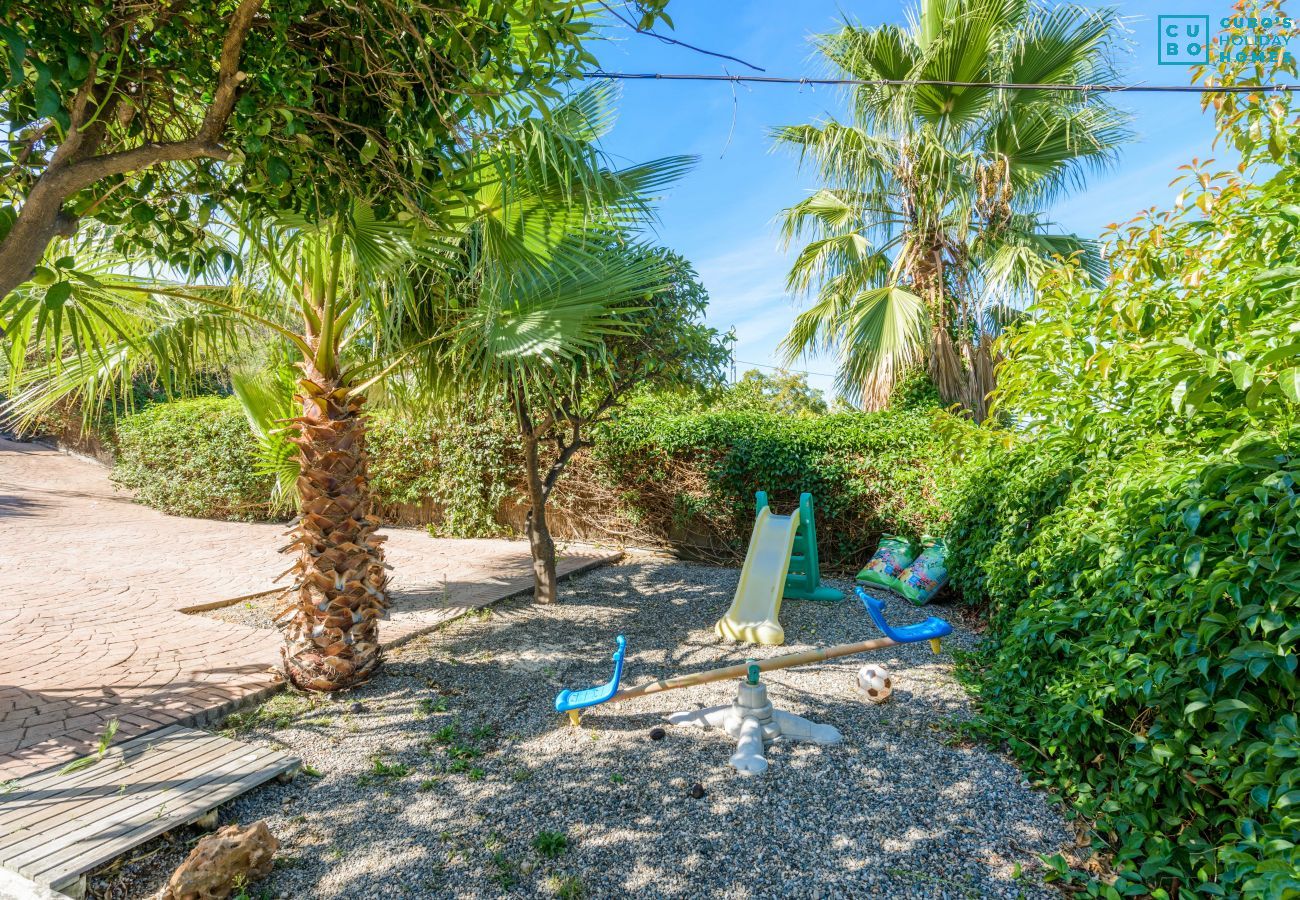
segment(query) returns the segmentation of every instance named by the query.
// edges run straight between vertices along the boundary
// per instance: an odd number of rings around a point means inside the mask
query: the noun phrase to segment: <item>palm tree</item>
[[[286,425],[287,439],[296,447],[298,516],[286,551],[294,556],[288,602],[277,616],[285,641],[282,653],[286,676],[303,689],[333,691],[365,680],[380,662],[377,624],[389,604],[379,520],[371,513],[364,407],[368,393],[387,378],[449,380],[439,348],[448,336],[432,303],[451,302],[451,294],[416,290],[420,284],[447,284],[488,246],[501,272],[537,270],[564,243],[566,266],[583,266],[583,250],[564,241],[581,221],[635,219],[646,208],[641,191],[680,170],[681,160],[668,160],[619,172],[606,169],[592,142],[610,97],[584,92],[543,119],[530,116],[498,136],[440,195],[447,200],[435,218],[459,227],[431,235],[420,224],[385,221],[359,203],[321,224],[292,219],[229,222],[232,256],[243,260],[243,270],[229,285],[188,285],[114,271],[106,250],[91,251],[92,268],[65,257],[51,271],[50,284],[29,284],[0,301],[0,320],[9,339],[10,409],[28,417],[63,399],[101,402],[132,375],[147,373],[179,388],[200,367],[227,364],[269,339],[283,342],[297,367],[295,415]],[[500,329],[517,337],[516,354],[553,353],[557,343],[590,341],[589,330],[602,328],[599,316],[574,313],[572,298],[551,292],[526,306],[499,309]]]
[[[535,599],[549,603],[557,599],[556,551],[546,519],[546,503],[561,473],[576,452],[588,445],[584,431],[619,402],[632,383],[657,381],[672,362],[711,351],[703,329],[683,321],[703,311],[659,307],[656,302],[683,273],[662,254],[635,242],[631,234],[652,220],[651,195],[684,174],[695,158],[681,155],[610,173],[595,156],[588,169],[596,174],[586,190],[600,201],[577,206],[563,201],[564,185],[518,165],[484,181],[468,196],[468,209],[493,210],[493,215],[478,215],[464,236],[459,267],[430,269],[417,282],[415,305],[422,310],[412,324],[418,333],[443,335],[419,354],[425,382],[444,400],[472,395],[508,408],[520,437],[528,504],[525,527],[533,562]],[[584,90],[551,123],[587,153],[612,124],[614,91],[605,84]],[[645,367],[630,381],[619,367],[643,362],[652,354],[659,364]],[[644,350],[650,334],[661,340],[650,355]],[[543,445],[553,440],[557,449],[548,459]],[[645,312],[663,313],[647,323]]]
[[[859,85],[851,91],[852,120],[779,127],[773,137],[814,167],[824,186],[781,214],[786,245],[805,241],[789,273],[788,288],[815,300],[797,319],[782,346],[791,362],[808,351],[830,351],[839,358],[838,389],[870,409],[885,406],[893,384],[909,369],[925,364],[945,402],[961,404],[982,420],[994,380],[991,342],[1003,323],[1023,306],[1054,257],[1078,254],[1094,276],[1103,272],[1094,247],[1076,236],[1052,233],[1042,209],[1082,183],[1088,171],[1107,165],[1128,135],[1124,117],[1102,99],[1071,91],[997,89],[983,84],[1076,84],[1105,82],[1110,74],[1108,50],[1117,26],[1115,13],[1072,6],[1042,7],[1025,0],[923,0],[909,15],[908,25],[865,28],[850,24],[818,40],[819,49],[834,67],[851,79],[908,81],[904,86]]]

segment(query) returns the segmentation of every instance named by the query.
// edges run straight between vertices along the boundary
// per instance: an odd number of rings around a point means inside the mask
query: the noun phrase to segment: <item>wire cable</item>
[[[817,86],[852,86],[905,87],[928,86],[978,88],[998,90],[1050,91],[1092,93],[1198,93],[1220,94],[1288,92],[1300,91],[1300,84],[1240,85],[1144,85],[974,82],[920,79],[850,79],[768,76],[733,74],[661,73],[634,73],[598,70],[580,74],[583,79],[685,81],[778,84]]]

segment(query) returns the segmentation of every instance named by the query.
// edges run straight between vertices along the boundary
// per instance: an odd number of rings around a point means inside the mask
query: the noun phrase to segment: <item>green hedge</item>
[[[134,491],[141,502],[172,514],[248,521],[268,518],[273,478],[255,472],[257,446],[241,408],[235,398],[210,396],[153,405],[117,421],[114,439],[115,459],[113,481]]]
[[[1295,647],[1300,635],[1300,431],[1221,454],[1173,454],[1159,444],[1117,460],[1083,460],[1030,444],[985,455],[961,495],[948,536],[957,551],[952,563],[953,582],[969,595],[992,599],[991,636],[969,665],[989,736],[1008,739],[1017,757],[1070,797],[1082,815],[1093,821],[1119,875],[1114,893],[1143,894],[1176,878],[1206,896],[1294,897],[1300,889],[1295,843],[1300,825],[1300,737]]]
[[[792,508],[803,490],[815,494],[823,566],[848,570],[863,564],[883,531],[917,535],[940,528],[944,518],[944,485],[948,483],[947,441],[934,431],[937,412],[917,410],[793,418],[770,412],[687,412],[663,398],[647,398],[597,432],[595,449],[562,480],[554,502],[562,507],[573,501],[608,503],[598,511],[604,518],[630,520],[651,540],[673,544],[686,553],[727,561],[743,558],[753,518],[753,491],[766,489],[778,511]],[[210,397],[155,405],[123,419],[118,429],[117,481],[136,490],[141,501],[175,514],[240,519],[268,518],[271,479],[256,475],[256,447],[236,399]],[[518,494],[518,448],[503,422],[439,423],[380,415],[373,417],[367,440],[375,501],[384,509],[434,502],[442,513],[435,533],[451,536],[482,536],[503,531],[495,518],[502,501]]]
[[[258,474],[258,447],[236,397],[209,396],[152,405],[118,420],[113,441],[116,453],[113,477],[118,484],[134,490],[141,502],[172,514],[234,520],[262,520],[275,517],[271,503],[272,477]],[[442,514],[436,533],[458,536],[480,536],[502,532],[493,517],[507,490],[513,457],[509,437],[499,424],[489,422],[441,423],[381,414],[371,417],[367,440],[375,503],[385,509],[434,502]]]
[[[617,490],[629,513],[651,529],[688,545],[705,539],[722,558],[742,559],[753,522],[754,491],[766,490],[777,511],[789,511],[803,491],[814,494],[821,559],[825,567],[844,570],[860,566],[870,555],[883,531],[917,535],[940,528],[944,519],[944,493],[950,469],[947,441],[935,431],[936,412],[915,410],[840,414],[797,418],[758,412],[711,412],[671,415],[649,402],[635,407],[602,432],[594,450],[604,478]]]
[[[440,507],[440,519],[432,530],[435,535],[454,537],[482,537],[503,532],[495,517],[501,501],[511,492],[512,473],[517,471],[517,450],[503,424],[494,421],[436,422],[380,414],[372,417],[367,437],[372,492],[381,508],[405,504],[418,505],[430,500]]]

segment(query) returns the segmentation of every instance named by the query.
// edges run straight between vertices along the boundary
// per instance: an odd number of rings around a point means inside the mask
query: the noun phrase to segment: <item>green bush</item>
[[[135,492],[139,501],[171,514],[247,521],[269,518],[272,478],[255,472],[257,446],[238,402],[232,397],[209,396],[153,405],[119,420],[116,424],[114,482]]]
[[[1267,148],[1266,168],[1190,178],[1179,209],[1119,229],[1107,254],[1117,276],[1099,289],[1068,268],[1050,278],[1031,316],[1011,329],[994,402],[1002,420],[1021,427],[973,452],[972,474],[957,494],[949,532],[952,578],[959,589],[991,604],[989,637],[964,668],[980,696],[981,728],[1009,744],[1021,763],[1064,794],[1093,826],[1093,847],[1111,870],[1109,879],[1081,879],[1089,893],[1104,896],[1300,897],[1300,683],[1296,671],[1300,634],[1300,415],[1300,270],[1294,262],[1300,230],[1300,134],[1285,116],[1256,100],[1244,100],[1227,124],[1249,161]],[[1277,173],[1258,186],[1248,179],[1262,172]],[[1058,874],[1076,879],[1062,860]]]
[[[766,490],[779,512],[793,508],[802,490],[815,494],[822,565],[828,569],[856,569],[872,552],[881,532],[918,535],[940,528],[945,516],[945,487],[951,480],[947,437],[935,431],[937,420],[962,429],[961,423],[936,410],[837,414],[796,418],[769,411],[696,411],[670,397],[647,396],[595,433],[596,446],[560,482],[555,505],[583,524],[598,518],[616,530],[629,521],[646,540],[673,545],[686,554],[727,562],[743,560],[753,520],[754,491]],[[219,518],[253,519],[270,517],[272,478],[257,474],[257,445],[235,398],[204,398],[155,405],[121,420],[116,480],[136,490],[141,501],[171,513]],[[498,517],[503,501],[520,495],[519,449],[507,425],[495,419],[448,423],[382,414],[371,416],[367,440],[372,491],[378,510],[390,518],[404,507],[434,505],[437,536],[469,537],[499,534],[505,530]]]
[[[798,418],[752,411],[663,414],[651,399],[637,405],[599,434],[594,452],[603,474],[635,519],[689,549],[702,541],[723,558],[742,559],[753,522],[754,491],[766,490],[778,512],[790,510],[804,490],[814,494],[822,565],[842,569],[858,566],[872,553],[881,532],[915,535],[940,527],[944,517],[944,490],[949,465],[946,440],[935,431],[935,412],[910,411],[837,414]]]
[[[435,422],[427,419],[379,415],[371,418],[367,440],[371,486],[377,503],[382,507],[400,504],[420,504],[430,499],[441,507],[440,522],[430,530],[437,536],[476,537],[500,534],[503,529],[495,520],[499,505],[511,493],[512,474],[518,471],[516,447],[508,430],[498,421]]]
[[[1266,440],[1239,453],[1188,456],[1157,445],[1119,461],[1079,462],[1036,453],[1033,445],[984,457],[985,471],[967,487],[948,537],[959,551],[953,565],[953,581],[968,593],[985,592],[994,600],[990,638],[970,663],[989,734],[1008,739],[1016,755],[1071,798],[1082,815],[1098,824],[1099,848],[1111,854],[1124,883],[1143,893],[1176,877],[1207,894],[1279,897],[1300,888],[1294,842],[1300,822],[1300,737],[1295,647],[1300,635],[1300,459],[1300,430],[1281,441]]]

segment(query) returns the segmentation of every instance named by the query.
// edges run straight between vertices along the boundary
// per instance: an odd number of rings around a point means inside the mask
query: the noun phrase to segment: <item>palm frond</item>
[[[250,370],[233,372],[231,376],[232,389],[248,421],[258,446],[258,453],[255,468],[258,473],[273,477],[272,507],[276,512],[287,513],[298,507],[298,478],[301,472],[297,448],[287,438],[286,425],[296,413],[294,406],[295,379],[293,371],[279,366],[272,370]]]

